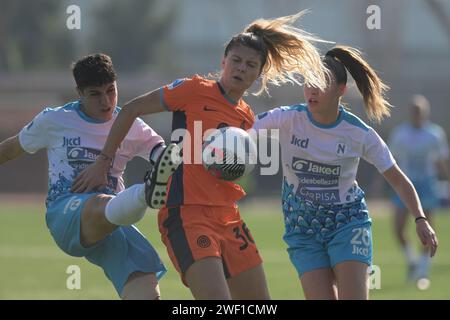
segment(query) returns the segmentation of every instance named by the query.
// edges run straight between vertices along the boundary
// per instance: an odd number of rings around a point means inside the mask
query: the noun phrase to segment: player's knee
[[[128,279],[122,291],[121,296],[122,300],[161,300],[160,294],[159,285],[156,275],[153,273],[145,273],[137,271],[131,274]]]
[[[156,288],[154,288],[153,292],[150,293],[150,299],[153,300],[161,300],[160,289],[159,291],[159,286],[156,286]]]
[[[89,224],[96,225],[105,221],[104,214],[105,208],[108,202],[111,200],[112,196],[106,195],[97,195],[90,198],[86,203],[83,209],[82,214],[82,221]]]
[[[98,195],[90,198],[86,203],[82,211],[80,219],[80,241],[83,246],[88,247],[94,244],[100,240],[113,231],[116,227],[107,221],[104,216],[104,209],[107,203],[111,198],[111,196],[105,195]]]

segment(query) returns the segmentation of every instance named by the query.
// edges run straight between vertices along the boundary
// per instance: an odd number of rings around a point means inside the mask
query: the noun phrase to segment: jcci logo
[[[70,146],[80,146],[81,144],[81,138],[79,137],[73,138],[69,138],[63,137],[63,147]]]

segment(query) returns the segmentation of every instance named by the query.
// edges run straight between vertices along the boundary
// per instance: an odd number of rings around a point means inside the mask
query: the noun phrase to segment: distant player
[[[137,155],[148,160],[150,153],[156,165],[155,170],[161,170],[160,166],[164,164],[171,170],[176,168],[176,164],[159,161],[158,155],[166,156],[168,152],[176,149],[174,144],[165,149],[163,139],[140,119],[135,119],[118,152],[107,155],[100,153],[112,124],[118,113],[116,75],[110,58],[103,54],[95,54],[84,57],[73,65],[73,73],[80,99],[57,108],[46,108],[15,136],[0,143],[0,164],[14,159],[25,153],[34,153],[41,149],[46,149],[49,163],[49,187],[46,205],[47,209],[46,218],[47,225],[56,243],[63,251],[72,256],[85,257],[88,261],[101,267],[122,299],[158,299],[160,295],[159,291],[158,280],[166,270],[157,253],[152,246],[133,224],[139,221],[146,211],[145,190],[144,184],[136,185],[124,190],[123,172],[128,161]],[[72,188],[72,184],[79,173],[96,159],[104,168],[107,174],[97,190],[86,193],[73,193],[84,191],[88,186],[80,182]],[[159,184],[167,183],[168,174],[159,174]]]
[[[277,108],[259,115],[253,129],[279,129],[283,168],[282,205],[286,227],[284,239],[288,246],[289,256],[299,275],[306,299],[368,299],[368,282],[369,268],[372,262],[372,240],[371,223],[363,191],[358,185],[356,177],[359,160],[363,158],[375,166],[399,194],[416,220],[418,236],[433,256],[437,247],[437,239],[424,214],[413,186],[396,164],[387,146],[374,130],[339,104],[346,89],[347,71],[352,75],[363,97],[366,111],[370,118],[380,120],[389,114],[388,104],[383,97],[385,86],[356,49],[340,46],[328,51],[322,60],[332,73],[326,91],[309,86],[304,87],[305,104]]]
[[[167,205],[159,211],[159,228],[173,264],[196,299],[268,299],[269,295],[262,265],[262,260],[247,226],[242,219],[236,202],[245,195],[244,190],[235,183],[218,179],[205,170],[201,162],[195,164],[194,141],[201,141],[206,130],[230,126],[248,129],[252,127],[255,115],[242,97],[254,82],[261,76],[261,91],[265,90],[268,82],[285,83],[294,76],[303,75],[308,83],[324,87],[324,68],[317,51],[299,30],[290,26],[301,14],[270,20],[256,20],[241,33],[233,37],[226,46],[221,65],[222,71],[218,82],[199,76],[179,80],[137,98],[125,105],[115,122],[103,151],[107,156],[114,153],[137,116],[165,111],[173,111],[173,129],[186,129],[185,135],[189,134],[192,143],[183,142],[184,162],[172,176],[168,190]],[[95,179],[100,167],[94,164],[85,179]]]
[[[446,134],[440,126],[429,121],[430,106],[428,101],[423,95],[416,95],[412,98],[410,110],[410,122],[401,124],[395,128],[390,137],[388,144],[400,168],[411,180],[418,194],[428,220],[431,224],[433,210],[439,206],[438,185],[438,171],[443,172],[449,181],[450,177],[447,163],[449,154]],[[408,280],[415,280],[422,290],[429,285],[429,272],[431,261],[427,250],[423,250],[419,260],[417,261],[412,247],[405,234],[408,209],[395,193],[392,200],[396,210],[394,222],[396,236],[401,246],[408,265]]]

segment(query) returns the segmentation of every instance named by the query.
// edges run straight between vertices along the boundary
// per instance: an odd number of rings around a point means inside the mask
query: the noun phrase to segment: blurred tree
[[[71,53],[75,45],[71,33],[67,32],[65,20],[66,18],[66,12],[61,1],[49,0],[32,1],[24,0],[1,0],[0,5],[0,70],[4,72],[62,66],[66,67],[71,58]]]
[[[93,35],[91,49],[95,51],[102,51],[112,56],[116,68],[124,70],[132,70],[145,64],[155,58],[159,45],[166,39],[171,27],[173,21],[176,17],[176,8],[174,2],[164,2],[153,0],[133,0],[125,1],[113,0],[111,1],[103,2],[102,5],[97,7],[94,14],[96,26],[95,31],[91,34]],[[162,2],[165,7],[160,7]]]

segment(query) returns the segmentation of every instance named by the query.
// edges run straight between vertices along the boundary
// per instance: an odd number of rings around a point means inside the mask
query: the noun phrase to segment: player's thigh
[[[367,299],[368,277],[368,273],[369,267],[372,263],[372,258],[373,250],[371,220],[355,220],[351,223],[336,230],[328,242],[328,252],[332,267],[335,272],[338,290],[339,299],[352,299]]]
[[[221,237],[222,257],[224,261],[225,274],[229,284],[231,293],[234,299],[270,299],[269,294],[262,264],[262,259],[257,248],[255,241],[248,227],[240,217],[239,211],[235,211],[234,220],[230,220],[222,229],[220,233]]]
[[[202,300],[227,300],[231,299],[230,293],[225,278],[222,260],[218,257],[206,257],[202,259],[195,261],[187,270],[184,275],[185,280],[191,291],[195,299]]]
[[[80,221],[80,241],[83,246],[88,247],[93,245],[103,239],[117,228],[117,226],[109,222],[104,215],[106,204],[111,200],[112,196],[103,194],[96,194],[89,198],[82,209]]]
[[[233,277],[227,278],[228,285],[233,299],[242,300],[254,299],[259,300],[266,300],[270,299],[265,275],[262,264],[261,264],[253,268],[245,271]]]
[[[217,222],[213,215],[210,208],[203,206],[183,206],[181,207],[167,208],[161,209],[158,215],[158,221],[162,239],[167,248],[168,254],[174,266],[179,273],[182,281],[186,286],[190,288],[193,294],[196,299],[231,299],[225,277],[220,240],[221,236],[217,229]]]
[[[131,274],[128,279],[122,290],[121,294],[121,298],[125,300],[160,300],[160,291],[157,277],[155,273],[146,273],[137,271]]]
[[[226,275],[231,294],[233,299],[250,299],[265,300],[270,299],[267,283],[262,264],[262,260],[260,256],[254,239],[249,228],[241,218],[238,210],[236,207],[233,217],[226,226],[221,233],[222,237],[223,256]]]
[[[335,283],[335,277],[332,269],[328,267],[317,269],[303,273],[300,277],[301,283],[306,300],[335,300],[338,298]]]
[[[85,256],[92,250],[86,250],[92,246],[86,245],[87,244],[93,245],[96,242],[87,243],[83,243],[81,234],[81,230],[85,232],[94,229],[85,227],[90,224],[86,222],[86,217],[89,217],[85,213],[90,211],[92,207],[93,199],[96,199],[97,194],[69,194],[58,198],[49,204],[46,215],[46,219],[47,225],[55,241],[62,250],[68,254],[74,256]],[[82,217],[84,217],[84,221],[82,224]]]
[[[120,226],[106,238],[88,249],[89,253],[86,255],[86,259],[92,263],[101,267],[108,278],[113,284],[119,295],[123,297],[123,292],[125,285],[136,278],[140,278],[140,274],[149,274],[153,273],[159,280],[167,271],[156,250],[135,226]],[[151,278],[145,278],[147,284],[142,289],[141,294],[147,299],[155,294],[155,282]],[[141,284],[140,280],[138,280],[136,285]]]
[[[333,287],[334,280],[332,272],[330,259],[324,242],[317,239],[316,235],[293,234],[283,238],[288,245],[288,252],[290,260],[297,272],[301,281],[304,294],[307,299],[336,299]],[[317,281],[317,287],[315,284]]]
[[[365,263],[358,261],[345,261],[334,266],[334,271],[336,279],[338,290],[338,295],[340,300],[367,300],[369,295],[369,266]]]

